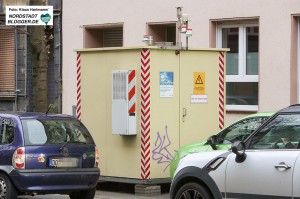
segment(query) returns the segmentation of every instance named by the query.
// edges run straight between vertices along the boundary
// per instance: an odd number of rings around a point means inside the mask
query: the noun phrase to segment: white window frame
[[[260,26],[256,23],[251,23],[247,24],[230,24],[218,25],[216,34],[217,41],[216,43],[218,48],[222,48],[222,29],[225,28],[239,28],[239,42],[238,69],[239,72],[238,75],[226,75],[226,82],[259,82],[259,75],[247,75],[246,72],[246,28],[249,27],[258,27]],[[258,105],[226,105],[226,110],[233,111],[258,111]],[[258,65],[258,69],[259,71],[259,67]]]
[[[298,37],[297,52],[297,103],[300,103],[300,17],[298,17]]]

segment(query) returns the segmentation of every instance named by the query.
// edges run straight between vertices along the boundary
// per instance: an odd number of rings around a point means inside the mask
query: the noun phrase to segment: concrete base
[[[122,177],[104,176],[100,176],[98,182],[115,182],[124,183],[135,184],[152,185],[162,184],[169,183],[170,185],[171,181],[170,178],[161,178],[149,179],[143,180],[139,179],[127,178]]]
[[[144,196],[153,196],[160,195],[161,193],[161,186],[157,185],[143,185],[137,184],[139,185],[135,185],[135,195]]]

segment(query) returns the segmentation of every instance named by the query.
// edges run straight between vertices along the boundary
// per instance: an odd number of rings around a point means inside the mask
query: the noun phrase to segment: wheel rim
[[[4,179],[2,178],[0,178],[0,198],[5,198],[7,190],[6,184]]]
[[[180,196],[179,199],[204,199],[203,195],[198,191],[193,189],[187,189],[189,190],[185,190]]]

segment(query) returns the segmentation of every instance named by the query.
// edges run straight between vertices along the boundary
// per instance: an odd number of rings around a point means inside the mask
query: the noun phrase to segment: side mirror
[[[216,150],[217,149],[216,145],[217,141],[217,137],[218,136],[215,135],[211,136],[207,139],[207,143],[211,146],[213,150]]]
[[[231,148],[233,153],[237,155],[236,156],[235,160],[237,163],[241,163],[246,159],[247,155],[245,152],[245,147],[246,147],[244,142],[242,141],[237,141],[233,143]]]

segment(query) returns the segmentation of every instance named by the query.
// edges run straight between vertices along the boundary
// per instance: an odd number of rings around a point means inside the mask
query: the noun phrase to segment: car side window
[[[25,132],[28,132],[26,138],[25,137],[27,143],[31,145],[41,145],[46,143],[47,139],[47,138],[43,124],[40,121],[36,120],[27,120],[26,125],[27,131]]]
[[[249,148],[252,149],[295,149],[300,148],[299,141],[300,143],[300,114],[294,114],[290,115],[279,115],[262,129],[254,135],[251,141]]]
[[[219,144],[229,144],[239,140],[244,140],[255,130],[268,118],[266,117],[254,117],[252,118],[248,118],[241,121],[229,127],[222,132],[219,140]]]
[[[8,118],[3,118],[1,122],[2,123],[1,125],[0,140],[0,144],[8,144],[13,142],[14,138],[14,123],[12,119]]]

